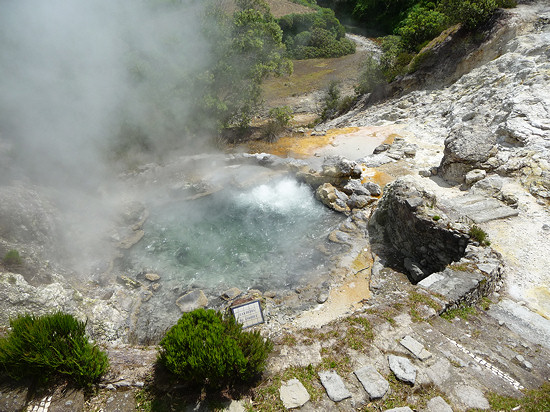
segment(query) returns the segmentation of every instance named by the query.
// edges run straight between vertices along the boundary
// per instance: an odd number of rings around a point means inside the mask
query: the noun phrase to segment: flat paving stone
[[[421,343],[417,341],[413,338],[407,334],[399,343],[412,353],[418,359],[423,361],[428,359],[433,355],[428,351],[427,351]]]
[[[490,404],[479,389],[466,385],[458,385],[454,390],[455,394],[461,403],[469,409],[480,409],[485,410],[490,409]]]
[[[414,385],[416,378],[416,374],[417,370],[415,366],[411,363],[409,359],[403,357],[392,355],[388,355],[389,366],[392,371],[395,375],[397,379],[401,381],[410,383]]]
[[[452,408],[450,407],[444,399],[439,396],[433,398],[428,401],[425,412],[453,412]]]
[[[474,272],[466,272],[458,271],[447,268],[444,271],[435,273],[418,282],[418,286],[435,293],[443,295],[448,301],[450,303],[457,301],[476,288],[481,281],[487,279],[482,274]]]
[[[517,216],[519,211],[508,206],[494,198],[488,198],[477,195],[466,195],[466,196],[449,199],[442,199],[442,204],[447,208],[452,210],[459,215],[467,216],[469,218],[475,223],[484,223],[494,220]]]
[[[323,371],[318,373],[321,380],[322,385],[324,386],[328,396],[331,400],[335,402],[339,402],[352,396],[348,389],[346,387],[342,379],[336,372],[332,371]]]
[[[353,372],[362,385],[369,396],[370,400],[380,399],[386,394],[389,389],[389,384],[387,380],[371,365],[367,365]]]
[[[290,409],[297,408],[302,406],[310,400],[310,396],[303,384],[297,379],[292,379],[288,381],[283,381],[281,386],[279,390],[281,400],[285,408]]]

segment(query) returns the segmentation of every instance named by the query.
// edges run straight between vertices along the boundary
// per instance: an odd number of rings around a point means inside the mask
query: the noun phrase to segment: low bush
[[[450,18],[455,23],[461,23],[469,29],[475,29],[487,21],[495,11],[499,5],[497,0],[441,0],[439,4],[439,10]]]
[[[258,332],[245,332],[232,316],[224,317],[219,311],[200,309],[184,314],[179,320],[167,333],[160,343],[158,361],[172,373],[187,382],[215,387],[219,387],[239,382],[249,382],[259,375],[265,367],[267,357],[274,346],[270,340],[264,340]]]
[[[358,84],[355,89],[355,92],[359,95],[365,94],[373,92],[376,88],[385,84],[386,82],[383,72],[382,72],[380,63],[375,60],[372,56],[368,56],[361,73],[359,79]]]
[[[486,232],[478,226],[473,224],[471,228],[470,228],[468,233],[473,240],[477,241],[480,245],[485,246],[486,246],[490,245],[490,241],[488,240],[488,236]]]
[[[345,29],[335,16],[333,11],[329,9],[319,8],[318,12],[303,14],[292,14],[281,17],[278,22],[283,32],[283,40],[286,46],[289,57],[296,59],[329,58],[345,56],[344,55],[355,53],[355,43],[345,37]]]
[[[59,312],[42,316],[22,315],[10,321],[11,331],[7,337],[0,339],[0,363],[1,373],[17,381],[27,379],[40,383],[44,383],[54,376],[66,378],[79,386],[88,386],[99,379],[107,370],[109,366],[107,355],[96,346],[90,343],[85,333],[86,323],[79,321],[70,314]]]
[[[417,50],[426,42],[438,36],[448,25],[448,17],[439,11],[417,5],[411,9],[407,16],[399,25],[395,31],[395,33],[401,36],[404,45],[407,49],[412,51]]]
[[[291,108],[287,106],[280,107],[276,107],[269,110],[269,120],[266,126],[264,135],[265,139],[271,142],[275,141],[290,123],[293,117]]]
[[[5,255],[3,259],[3,263],[8,266],[19,265],[23,262],[18,251],[14,249],[8,251]]]
[[[341,94],[340,85],[338,81],[331,81],[326,91],[322,102],[322,106],[320,116],[320,120],[323,121],[333,118],[350,110],[355,101],[355,96],[346,96],[342,97]]]

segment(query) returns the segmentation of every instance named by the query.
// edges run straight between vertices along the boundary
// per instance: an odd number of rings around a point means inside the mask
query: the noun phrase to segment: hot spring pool
[[[145,236],[131,251],[129,256],[133,270],[159,273],[164,284],[176,284],[184,289],[196,287],[212,291],[221,291],[231,287],[271,290],[287,289],[307,281],[307,277],[327,273],[332,247],[326,239],[328,234],[338,226],[344,217],[329,210],[315,200],[312,190],[306,185],[289,178],[283,178],[242,191],[227,189],[193,201],[176,201],[153,209],[145,226]]]

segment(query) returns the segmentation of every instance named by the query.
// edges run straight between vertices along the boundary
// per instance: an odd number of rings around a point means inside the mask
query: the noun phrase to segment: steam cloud
[[[209,47],[204,37],[205,1],[187,0],[178,1],[155,0],[19,0],[1,2],[0,23],[0,184],[12,184],[14,180],[23,180],[53,191],[59,205],[66,207],[64,219],[65,231],[82,237],[80,244],[91,245],[107,227],[111,207],[115,199],[107,192],[113,173],[105,159],[115,151],[117,139],[136,139],[145,147],[165,150],[185,140],[185,124],[191,113],[192,100],[198,98],[187,91],[189,74],[204,71],[210,63]]]
[[[17,156],[19,165],[33,177],[66,183],[70,179],[83,183],[105,172],[101,154],[109,149],[110,142],[125,126],[137,130],[155,146],[167,145],[185,137],[180,135],[189,112],[189,103],[177,90],[184,86],[181,81],[187,74],[209,65],[208,47],[201,36],[202,2],[188,0],[175,7],[164,1],[106,0],[55,0],[47,1],[19,0],[3,2],[0,19],[0,138],[11,145],[11,153]]]

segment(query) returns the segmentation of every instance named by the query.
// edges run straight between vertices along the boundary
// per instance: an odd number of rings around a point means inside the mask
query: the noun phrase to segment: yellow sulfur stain
[[[529,296],[530,304],[536,311],[540,315],[550,320],[550,289],[546,286],[538,286],[531,289],[527,292],[527,296]]]
[[[302,159],[311,157],[317,149],[326,146],[331,143],[334,137],[338,135],[356,132],[360,128],[354,127],[335,129],[328,130],[325,136],[312,136],[309,134],[297,134],[289,136],[282,136],[277,142],[271,143],[260,141],[256,141],[248,143],[248,151],[251,153],[268,153],[282,157],[290,157]]]

